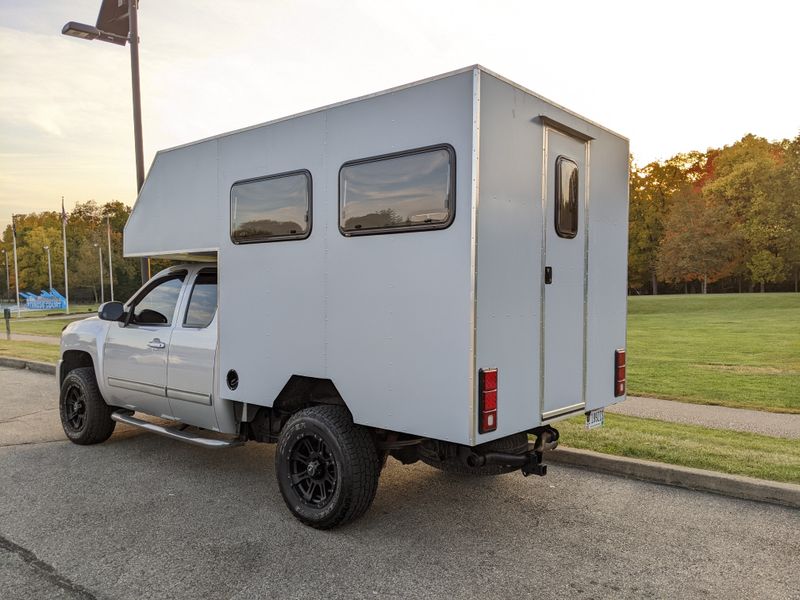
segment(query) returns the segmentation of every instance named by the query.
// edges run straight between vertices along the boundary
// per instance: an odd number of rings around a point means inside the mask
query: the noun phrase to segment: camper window
[[[556,180],[555,225],[557,234],[563,238],[573,238],[577,236],[579,207],[578,190],[578,167],[575,162],[563,156],[559,156],[556,162]]]
[[[311,224],[311,174],[307,171],[299,171],[243,181],[235,183],[231,189],[231,239],[235,244],[275,241],[306,238],[310,234]]]
[[[212,321],[217,309],[217,273],[213,270],[209,270],[200,272],[195,279],[187,309],[184,321],[184,327],[191,328],[206,328]]]
[[[341,167],[339,177],[340,231],[345,235],[350,235],[446,228],[453,221],[455,208],[455,151],[450,145],[443,145],[348,162]]]

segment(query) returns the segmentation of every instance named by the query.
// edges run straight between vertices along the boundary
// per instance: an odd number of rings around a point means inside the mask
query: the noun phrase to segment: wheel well
[[[276,398],[272,407],[259,407],[254,415],[250,419],[246,419],[246,429],[248,438],[263,442],[276,442],[283,426],[294,413],[305,408],[318,405],[338,405],[347,408],[345,403],[335,386],[331,380],[297,375],[292,375]]]
[[[64,379],[69,372],[77,368],[86,367],[94,367],[91,355],[85,351],[73,350],[67,350],[62,357],[62,364],[60,372],[60,378],[59,385],[63,383]]]
[[[292,375],[276,398],[273,404],[273,409],[277,411],[292,413],[309,406],[322,404],[347,406],[331,380],[297,375]]]

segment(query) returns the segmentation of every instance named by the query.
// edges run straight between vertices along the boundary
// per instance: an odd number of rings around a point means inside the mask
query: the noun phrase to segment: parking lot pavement
[[[31,443],[0,447],[0,589],[4,598],[469,598],[618,598],[707,597],[795,598],[800,585],[800,515],[799,511],[558,467],[545,478],[524,478],[518,474],[482,479],[447,476],[423,465],[405,467],[392,460],[383,474],[374,507],[359,522],[331,532],[317,532],[296,522],[285,508],[273,477],[274,446],[252,444],[227,450],[207,450],[128,430],[99,446],[81,447],[65,442]],[[30,385],[52,386],[52,378],[31,373]],[[3,387],[2,412],[18,388]]]
[[[0,446],[51,441],[64,441],[64,436],[59,420],[55,378],[26,370],[6,367],[0,367]]]

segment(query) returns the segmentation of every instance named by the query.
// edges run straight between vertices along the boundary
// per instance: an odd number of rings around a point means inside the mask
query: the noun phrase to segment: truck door
[[[186,275],[185,271],[171,273],[153,281],[129,303],[127,310],[131,313],[126,323],[111,323],[104,347],[103,375],[111,395],[110,404],[159,416],[170,416],[170,410],[166,395],[167,358],[176,309]]]
[[[211,430],[218,430],[218,425],[212,400],[213,396],[217,339],[217,268],[205,268],[200,270],[190,282],[171,338],[167,369],[167,395],[173,416],[185,422]]]
[[[584,366],[586,245],[587,227],[586,217],[587,141],[576,138],[550,126],[545,126],[544,236],[543,303],[542,350],[542,420],[581,410],[584,406]]]

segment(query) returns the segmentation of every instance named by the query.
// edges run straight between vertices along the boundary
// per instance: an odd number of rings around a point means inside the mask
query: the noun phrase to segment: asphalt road
[[[376,501],[364,519],[333,532],[319,532],[300,525],[286,511],[274,480],[272,446],[251,444],[228,450],[207,450],[124,429],[100,446],[80,447],[61,440],[47,423],[55,416],[53,379],[30,372],[0,370],[0,421],[10,421],[0,435],[0,525],[0,595],[4,598],[448,598],[799,598],[800,583],[800,511],[557,467],[545,479],[514,474],[481,480],[444,475],[424,465],[405,467],[391,460],[383,474]]]

